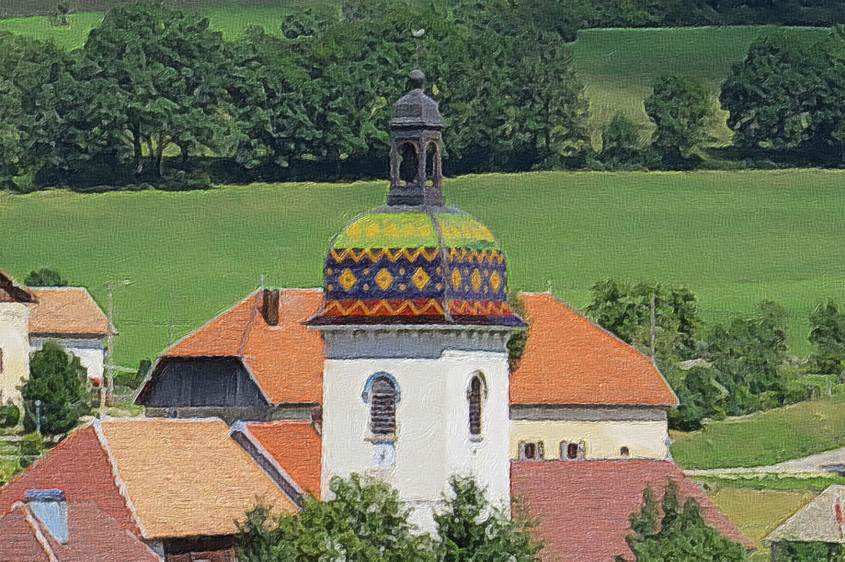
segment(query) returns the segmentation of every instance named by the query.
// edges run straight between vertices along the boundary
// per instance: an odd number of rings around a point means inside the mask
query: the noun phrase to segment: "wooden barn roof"
[[[161,359],[195,357],[233,357],[241,359],[259,387],[270,402],[288,404],[319,404],[322,400],[322,376],[324,356],[323,342],[320,334],[305,327],[304,322],[317,312],[322,302],[322,291],[318,289],[281,289],[279,296],[279,322],[277,326],[268,325],[260,311],[264,296],[261,291],[256,291],[235,306],[221,314],[165,351]]]

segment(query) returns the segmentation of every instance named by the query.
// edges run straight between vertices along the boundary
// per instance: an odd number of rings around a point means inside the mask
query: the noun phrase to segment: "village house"
[[[87,370],[89,380],[97,386],[103,382],[106,342],[109,335],[113,330],[106,316],[84,287],[43,287],[29,288],[16,284],[10,276],[0,271],[0,391],[3,401],[20,402],[20,388],[29,377],[29,360],[31,353],[41,348],[46,341],[55,340],[67,351],[78,357],[82,366]]]
[[[546,543],[544,561],[607,562],[632,556],[624,539],[630,531],[629,516],[639,508],[644,489],[650,485],[660,496],[669,479],[677,482],[682,496],[699,501],[706,521],[725,535],[750,546],[700,489],[669,461],[667,411],[678,403],[674,393],[649,359],[548,294],[522,293],[515,308],[508,297],[508,269],[504,250],[486,226],[464,212],[443,205],[441,117],[436,103],[424,93],[422,73],[414,72],[412,91],[395,104],[391,127],[390,187],[386,206],[358,215],[333,238],[322,266],[322,289],[260,289],[161,353],[136,396],[148,419],[96,422],[78,431],[0,493],[0,514],[8,511],[34,489],[60,489],[69,501],[91,501],[167,560],[231,560],[234,523],[260,494],[280,511],[296,509],[307,495],[326,499],[332,477],[361,473],[376,476],[396,488],[420,530],[431,531],[451,475],[471,475],[485,488],[489,501],[505,510],[519,504],[540,521],[537,537]],[[528,333],[521,358],[510,357],[508,341],[524,329]],[[81,468],[97,477],[79,479]]]
[[[764,539],[764,544],[770,545],[772,562],[787,559],[784,551],[792,544],[815,548],[819,559],[828,560],[828,550],[845,548],[845,485],[832,485],[786,520]]]

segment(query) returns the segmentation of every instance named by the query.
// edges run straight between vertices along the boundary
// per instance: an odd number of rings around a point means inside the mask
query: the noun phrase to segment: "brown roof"
[[[247,434],[270,455],[299,488],[316,498],[320,498],[321,468],[321,438],[310,421],[286,421],[246,423]]]
[[[110,419],[102,422],[102,434],[118,476],[141,529],[141,535],[148,540],[194,536],[230,535],[237,532],[235,520],[243,520],[245,515],[260,499],[280,511],[292,511],[296,506],[236,442],[230,438],[228,426],[220,419],[171,419],[137,418],[133,419]]]
[[[319,333],[307,328],[303,323],[317,312],[322,302],[322,291],[318,289],[281,289],[279,301],[279,325],[269,326],[259,311],[263,300],[263,292],[257,291],[166,350],[161,357],[236,357],[241,359],[268,400],[273,403],[295,404],[299,403],[318,404],[322,402],[322,376],[324,357],[323,341]]]
[[[90,502],[68,504],[68,541],[64,544],[59,543],[50,533],[47,527],[37,519],[25,503],[16,503],[11,512],[0,518],[0,561],[31,562],[49,561],[51,556],[60,562],[89,562],[99,560],[118,560],[128,562],[158,562],[162,560],[149,547]]]
[[[649,358],[548,294],[522,293],[520,297],[530,327],[523,355],[510,380],[510,404],[539,405],[622,405],[675,406],[678,400],[671,388]]]
[[[31,308],[29,326],[30,335],[39,336],[65,336],[106,337],[110,331],[109,320],[85,288],[75,287],[40,287],[29,289],[37,300]]]
[[[722,514],[701,489],[671,462],[654,460],[597,460],[593,461],[527,461],[513,462],[511,466],[511,496],[538,524],[536,533],[545,546],[540,557],[545,562],[557,561],[576,562],[611,562],[619,555],[630,561],[634,558],[625,539],[631,533],[629,516],[641,508],[643,491],[650,485],[659,501],[662,497],[669,478],[678,484],[680,497],[697,501],[701,507],[705,521],[728,538],[753,549],[753,544]]]
[[[0,302],[14,302],[29,303],[34,301],[33,295],[24,287],[20,285],[9,275],[0,270]]]

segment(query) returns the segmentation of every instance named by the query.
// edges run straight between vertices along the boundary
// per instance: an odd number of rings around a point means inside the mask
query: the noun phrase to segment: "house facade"
[[[7,275],[0,271],[0,389],[3,401],[20,402],[20,389],[29,376],[29,356],[50,340],[56,341],[67,351],[78,357],[92,384],[101,384],[104,375],[106,342],[109,334],[114,332],[106,316],[85,288],[76,287],[47,287],[29,288],[18,285]]]

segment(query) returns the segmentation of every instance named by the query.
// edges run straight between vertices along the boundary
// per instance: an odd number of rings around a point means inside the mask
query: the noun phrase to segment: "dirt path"
[[[845,476],[845,447],[825,452],[768,466],[713,469],[691,470],[684,471],[690,476],[708,476],[759,474],[772,474],[833,475]]]

